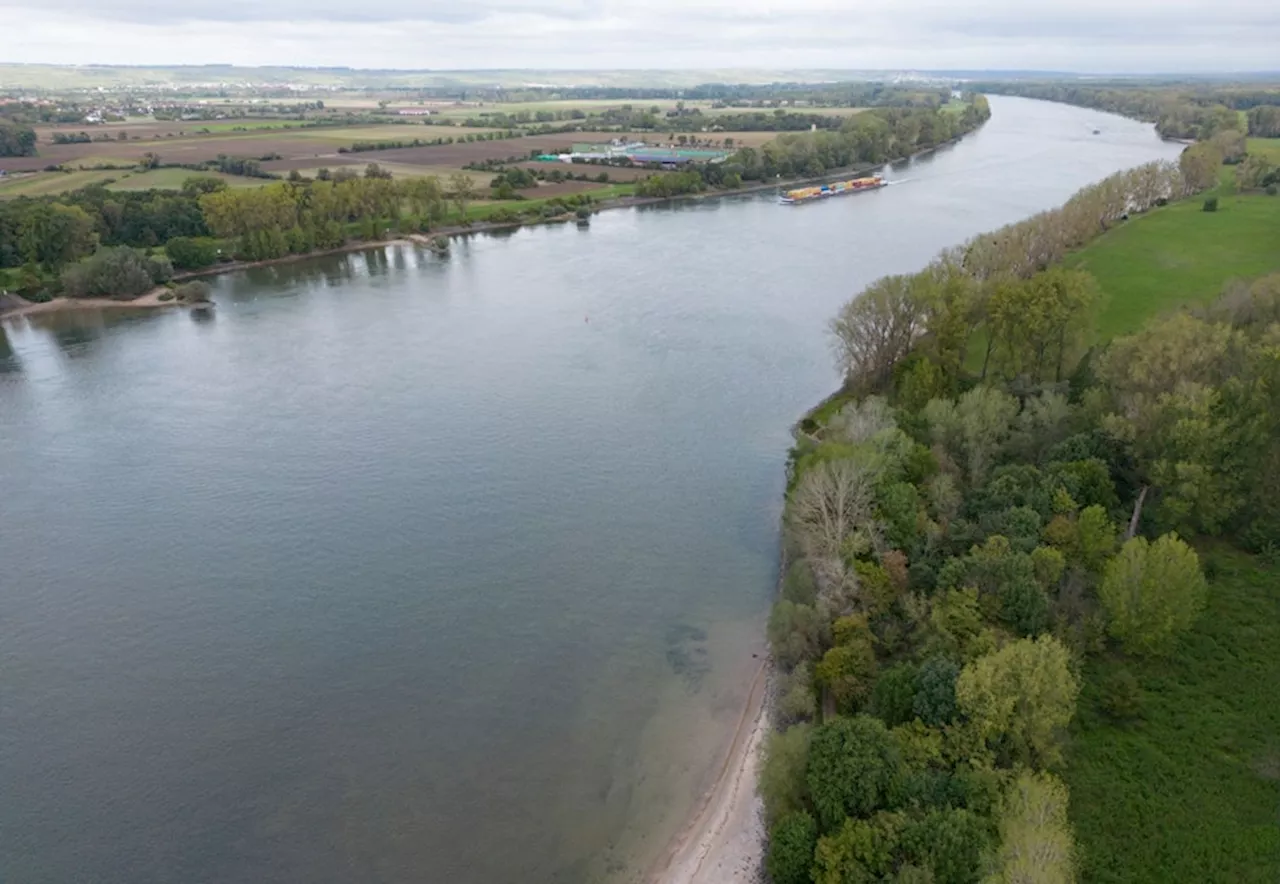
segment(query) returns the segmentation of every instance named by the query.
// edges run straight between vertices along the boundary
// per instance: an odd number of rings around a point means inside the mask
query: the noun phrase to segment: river
[[[788,426],[837,383],[824,325],[842,302],[879,275],[916,270],[941,248],[1060,203],[1079,187],[1141,162],[1178,155],[1145,125],[1085,109],[993,96],[991,122],[961,143],[888,172],[893,188],[791,208],[762,195],[605,212],[590,222],[459,239],[446,259],[405,245],[235,273],[215,281],[215,316],[73,314],[8,321],[0,338],[0,880],[34,882],[579,882],[640,880],[711,781],[764,650],[763,623],[773,589]]]

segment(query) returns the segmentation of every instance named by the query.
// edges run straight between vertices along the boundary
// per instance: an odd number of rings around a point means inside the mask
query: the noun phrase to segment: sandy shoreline
[[[165,308],[175,306],[192,306],[186,303],[173,300],[165,301],[159,300],[162,295],[171,291],[167,288],[160,286],[136,298],[128,300],[120,300],[108,298],[78,298],[58,297],[46,302],[28,302],[15,295],[9,296],[22,304],[17,308],[0,312],[0,318],[9,318],[81,310],[123,310]]]
[[[723,765],[715,783],[701,801],[693,818],[673,844],[661,866],[649,879],[654,884],[732,884],[763,881],[764,828],[763,807],[756,790],[759,760],[764,740],[770,729],[770,707],[767,701],[770,665],[767,659],[757,671]]]

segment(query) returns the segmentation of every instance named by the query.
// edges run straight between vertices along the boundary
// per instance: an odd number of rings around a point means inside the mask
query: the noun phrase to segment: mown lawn
[[[1082,852],[1082,881],[1091,884],[1160,884],[1172,883],[1275,884],[1280,878],[1280,569],[1234,551],[1220,551],[1207,557],[1217,569],[1205,614],[1171,659],[1150,661],[1099,659],[1089,663],[1065,773],[1071,792],[1071,814]],[[1133,723],[1115,724],[1099,709],[1100,685],[1125,666],[1141,685],[1141,714]]]
[[[1223,194],[1217,212],[1203,212],[1201,197],[1184,200],[1124,223],[1069,257],[1066,264],[1091,272],[1108,298],[1098,322],[1098,337],[1102,340],[1136,331],[1149,317],[1184,305],[1211,302],[1230,278],[1253,278],[1280,269],[1280,198],[1257,194]]]

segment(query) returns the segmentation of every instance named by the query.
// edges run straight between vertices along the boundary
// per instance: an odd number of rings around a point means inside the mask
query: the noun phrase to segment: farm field
[[[1276,246],[1275,230],[1280,229],[1280,198],[1257,194],[1223,194],[1217,212],[1203,212],[1201,198],[1183,200],[1117,227],[1068,258],[1067,265],[1092,272],[1108,298],[1097,326],[1102,340],[1136,331],[1150,316],[1182,306],[1210,302],[1230,278],[1254,278],[1280,269],[1280,250]]]
[[[1226,549],[1206,557],[1212,569],[1207,609],[1171,658],[1147,661],[1104,658],[1090,661],[1064,774],[1071,792],[1070,812],[1081,850],[1081,880],[1093,884],[1156,884],[1160,882],[1234,882],[1238,884],[1274,884],[1280,861],[1280,705],[1277,693],[1280,677],[1280,568]],[[1141,698],[1138,714],[1131,721],[1116,721],[1102,712],[1104,686],[1126,669],[1137,679]]]

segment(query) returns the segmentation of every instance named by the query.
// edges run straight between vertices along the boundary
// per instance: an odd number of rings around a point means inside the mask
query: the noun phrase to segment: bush
[[[1121,668],[1109,676],[1102,684],[1100,701],[1103,711],[1114,720],[1120,722],[1136,719],[1141,715],[1142,694],[1138,681],[1128,669]]]
[[[172,302],[175,298],[175,294],[172,292],[167,292],[160,294],[158,300],[162,302]]]
[[[141,295],[158,283],[168,280],[172,274],[172,267],[167,259],[147,256],[132,248],[123,246],[103,249],[81,262],[68,268],[62,274],[63,291],[70,297],[111,297],[132,298]]]
[[[202,303],[210,301],[210,287],[202,281],[192,281],[181,284],[173,291],[178,300],[188,303]]]
[[[1276,196],[1278,191],[1277,185],[1273,183],[1266,186],[1265,193],[1270,196]]]
[[[1219,202],[1218,198],[1216,197],[1210,197],[1205,200],[1203,204],[1203,211],[1208,212],[1216,212],[1218,208]]]
[[[807,796],[806,770],[809,766],[809,757],[812,728],[808,723],[795,725],[780,733],[771,733],[765,742],[758,788],[769,821],[781,820],[787,814],[804,809]]]

